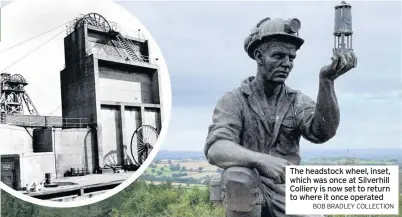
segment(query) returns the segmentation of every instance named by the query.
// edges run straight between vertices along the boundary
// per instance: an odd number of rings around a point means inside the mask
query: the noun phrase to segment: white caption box
[[[373,215],[377,214],[388,215],[398,215],[399,205],[399,169],[397,165],[387,166],[327,166],[286,166],[286,215],[338,215]]]

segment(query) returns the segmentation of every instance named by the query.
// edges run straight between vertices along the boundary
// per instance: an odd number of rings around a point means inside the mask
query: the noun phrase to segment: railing
[[[90,125],[86,118],[65,118],[54,116],[40,116],[20,115],[1,115],[0,122],[2,124],[6,124],[18,126],[29,127],[46,127],[67,128],[85,128]]]
[[[151,58],[148,56],[142,55],[138,52],[134,51],[136,56],[138,57],[138,60],[132,58],[127,55],[122,55],[121,52],[118,52],[118,49],[126,50],[122,47],[117,47],[106,44],[99,48],[94,48],[90,49],[87,51],[87,55],[95,54],[99,56],[107,57],[112,56],[118,59],[123,60],[127,62],[139,63],[143,63],[156,66],[157,64],[157,58]]]
[[[116,22],[110,21],[107,22],[111,25],[110,26],[112,31],[117,32],[122,36],[126,38],[132,39],[140,41],[145,41],[146,39],[145,35],[139,29],[136,34],[130,34],[125,31],[119,27],[119,26]]]
[[[102,47],[94,49],[95,48],[88,48],[86,52],[88,56],[92,54],[96,54],[102,56],[113,56],[121,60],[132,62],[138,62],[146,64],[154,65],[156,66],[157,59],[151,59],[147,56],[143,55],[139,52],[132,48],[136,47],[130,39],[137,41],[147,41],[144,35],[141,31],[141,29],[138,29],[137,33],[133,35],[131,34],[127,34],[120,30],[119,26],[116,22],[104,20],[106,21],[101,24],[105,25],[105,31],[117,33],[117,39],[110,41]],[[73,20],[68,23],[66,27],[66,31],[67,35],[68,35],[75,31],[77,23],[81,22],[90,26],[95,26],[85,20],[87,15],[81,14]]]
[[[63,127],[72,128],[82,128],[87,127],[90,123],[86,121],[88,120],[85,118],[62,118]]]
[[[66,35],[68,35],[75,31],[75,26],[77,22],[85,16],[86,15],[82,15],[81,13],[81,15],[75,18],[74,20],[70,21],[66,27]]]
[[[146,41],[146,37],[145,36],[142,32],[138,31],[136,35],[129,34],[124,32],[120,32],[120,35],[124,37],[124,38],[133,39],[136,41]]]
[[[107,21],[110,27],[110,30],[115,32],[119,32],[123,37],[130,38],[136,40],[145,41],[146,39],[145,35],[139,30],[135,35],[131,34],[129,34],[123,31],[116,22],[112,21]],[[69,22],[66,26],[66,35],[68,35],[75,31],[75,27],[78,21],[85,17],[85,15],[81,14],[81,15],[77,17],[73,20]],[[86,23],[87,25],[92,26],[90,23]]]
[[[156,61],[157,63],[157,59],[150,59],[148,56],[140,55],[140,57],[142,60],[143,61],[139,60],[141,61],[130,59],[124,59],[120,57],[114,56],[114,57],[125,61],[129,63],[141,63],[150,65],[155,66],[157,66]],[[105,57],[106,58],[110,56],[110,55],[105,54],[105,52],[97,52],[96,55]]]

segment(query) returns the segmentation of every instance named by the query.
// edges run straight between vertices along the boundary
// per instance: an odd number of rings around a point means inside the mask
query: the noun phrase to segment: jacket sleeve
[[[316,104],[311,98],[304,94],[300,92],[298,92],[295,104],[295,112],[297,123],[301,131],[303,138],[313,143],[322,143],[326,141],[326,140],[320,137],[320,135],[315,135],[317,131],[313,129],[314,125],[313,124],[313,119],[315,112]]]
[[[205,155],[207,156],[209,148],[218,140],[227,140],[240,144],[240,135],[242,130],[243,124],[241,113],[241,103],[237,97],[233,93],[228,92],[218,101],[213,113],[212,123],[209,127],[204,150]]]

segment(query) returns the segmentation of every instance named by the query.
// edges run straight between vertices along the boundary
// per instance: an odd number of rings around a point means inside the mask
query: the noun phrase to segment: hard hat
[[[267,17],[259,22],[252,30],[250,35],[245,39],[244,48],[245,50],[252,59],[254,59],[254,51],[259,44],[265,40],[274,38],[282,40],[288,41],[296,45],[298,50],[304,42],[303,38],[298,37],[298,32],[301,26],[301,22],[295,18],[284,20],[279,18],[273,19]]]

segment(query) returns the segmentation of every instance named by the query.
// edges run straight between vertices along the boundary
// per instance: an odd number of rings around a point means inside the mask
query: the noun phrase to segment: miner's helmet
[[[286,20],[278,18],[274,19],[266,18],[257,23],[257,24],[252,30],[250,35],[245,39],[244,48],[245,50],[252,59],[254,59],[254,52],[258,45],[271,39],[277,39],[283,41],[289,42],[295,44],[297,49],[301,47],[304,42],[304,40],[297,35],[299,31],[301,26],[301,22],[295,18]]]

